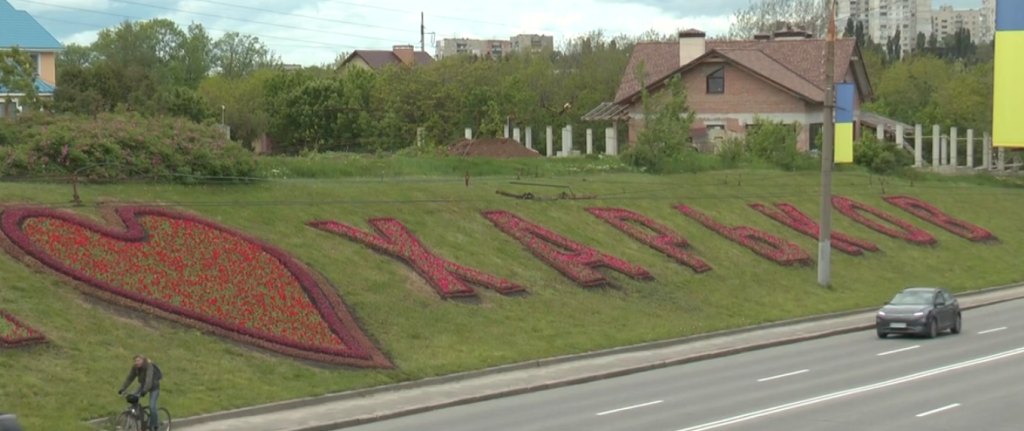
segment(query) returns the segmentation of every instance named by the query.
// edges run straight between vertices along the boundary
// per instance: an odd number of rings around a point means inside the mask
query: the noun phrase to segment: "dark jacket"
[[[14,415],[4,413],[0,412],[0,431],[23,431],[23,429],[19,423]]]
[[[155,371],[152,363],[147,360],[139,369],[133,365],[121,389],[122,392],[131,384],[133,380],[137,379],[141,387],[135,391],[138,394],[144,394],[160,389],[160,381],[155,379]]]

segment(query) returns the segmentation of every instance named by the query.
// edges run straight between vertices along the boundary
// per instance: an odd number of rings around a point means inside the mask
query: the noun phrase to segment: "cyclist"
[[[0,431],[23,431],[23,429],[13,414],[9,414],[0,412]]]
[[[150,426],[153,431],[159,431],[159,417],[157,403],[160,392],[160,383],[162,376],[158,366],[147,358],[142,355],[136,355],[134,358],[134,363],[124,383],[118,392],[119,395],[123,395],[125,391],[131,384],[133,380],[137,379],[140,385],[132,394],[140,398],[145,396],[148,392],[149,396]]]

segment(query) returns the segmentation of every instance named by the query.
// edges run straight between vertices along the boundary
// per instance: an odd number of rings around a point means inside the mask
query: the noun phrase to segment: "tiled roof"
[[[349,57],[345,62],[346,63],[356,56],[362,58],[372,69],[378,69],[387,64],[401,63],[401,59],[390,50],[356,50],[351,53]],[[414,51],[414,59],[416,64],[429,64],[434,62],[433,57],[428,53],[424,51]]]
[[[27,50],[64,50],[63,45],[55,38],[27,12],[15,9],[7,0],[0,0],[0,49],[16,47]]]
[[[45,82],[38,78],[35,78],[35,86],[37,94],[53,94],[55,87]],[[0,95],[7,94],[9,93],[9,90],[4,86],[0,83]]]
[[[732,61],[760,74],[767,79],[814,100],[823,100],[825,76],[824,66],[825,40],[821,39],[762,41],[755,40],[725,41],[708,40],[705,49],[709,52],[713,50]],[[637,44],[613,102],[622,104],[641,90],[633,72],[637,64],[644,59],[648,83],[654,83],[680,69],[678,41],[666,42],[647,42]],[[836,40],[836,51],[835,76],[842,77],[846,75],[856,46],[853,38],[844,38]]]

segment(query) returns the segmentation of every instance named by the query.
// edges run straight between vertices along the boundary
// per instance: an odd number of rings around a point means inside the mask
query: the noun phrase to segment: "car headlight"
[[[914,313],[914,316],[921,316],[925,314],[924,312],[918,312]]]
[[[879,311],[878,314],[880,316],[884,316],[886,315],[884,311]]]

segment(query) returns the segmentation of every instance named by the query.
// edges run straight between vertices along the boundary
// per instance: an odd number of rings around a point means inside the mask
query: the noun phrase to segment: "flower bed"
[[[832,196],[832,203],[838,212],[871,229],[893,238],[902,239],[913,244],[922,245],[932,245],[936,243],[936,239],[928,232],[916,227],[912,224],[868,205],[839,196]],[[868,213],[897,227],[898,229],[887,226],[866,216],[862,212]]]
[[[0,347],[10,348],[43,343],[47,341],[44,335],[40,332],[26,325],[12,315],[0,309]]]
[[[889,196],[882,198],[887,202],[898,207],[915,216],[929,222],[954,234],[974,242],[994,241],[998,239],[989,231],[971,223],[951,217],[939,209],[913,197],[903,196]]]
[[[683,214],[722,236],[739,244],[764,258],[783,266],[789,266],[799,264],[806,264],[812,262],[810,255],[796,244],[757,229],[745,226],[729,227],[721,224],[710,217],[686,205],[678,205],[674,207]]]
[[[610,281],[596,269],[602,267],[611,269],[636,280],[654,280],[653,276],[644,268],[586,246],[540,227],[509,212],[508,211],[483,211],[481,214],[501,230],[518,241],[544,262],[581,286],[588,287],[606,284]]]
[[[354,227],[333,221],[314,221],[307,223],[308,226],[344,237],[401,260],[409,265],[434,288],[437,293],[444,298],[477,296],[475,290],[466,283],[471,283],[494,290],[502,294],[508,294],[525,291],[525,288],[512,282],[456,263],[438,256],[428,249],[398,220],[387,218],[378,218],[367,221],[377,231],[376,235]]]
[[[280,353],[322,362],[364,367],[390,368],[391,364],[362,333],[331,286],[282,251],[246,235],[197,217],[158,208],[122,207],[106,215],[108,219],[118,218],[123,225],[119,228],[103,226],[70,213],[44,208],[19,207],[5,210],[0,217],[0,229],[10,241],[7,249],[27,262],[36,262],[71,280],[82,291],[113,303],[155,314],[174,321]]]
[[[817,239],[820,234],[820,225],[791,204],[785,203],[775,203],[776,210],[760,203],[753,203],[748,205],[755,210],[811,238]],[[873,252],[879,251],[878,246],[868,241],[854,238],[834,230],[831,234],[831,246],[845,253],[856,256],[862,255],[865,250]]]
[[[708,272],[712,269],[711,265],[699,258],[683,250],[689,247],[688,241],[682,236],[667,226],[645,216],[629,210],[614,208],[586,208],[587,211],[621,231],[635,240],[661,252],[698,273]],[[634,224],[638,224],[654,232],[654,234],[648,233]]]

